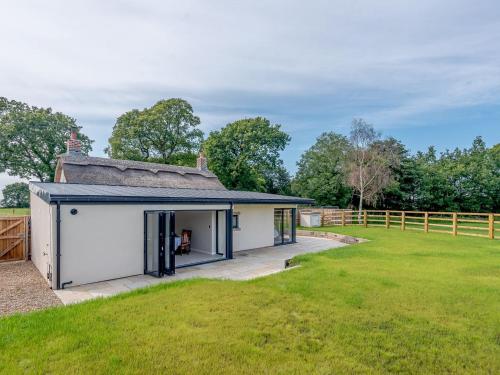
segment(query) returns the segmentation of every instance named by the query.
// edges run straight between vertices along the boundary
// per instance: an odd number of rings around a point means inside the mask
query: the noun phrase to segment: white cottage
[[[150,274],[158,277],[174,274],[177,268],[230,259],[235,251],[295,243],[296,204],[312,204],[311,199],[252,192],[227,190],[207,167],[206,159],[200,154],[196,168],[82,156],[79,142],[74,133],[68,143],[68,153],[59,157],[54,183],[31,182],[32,261],[45,277],[52,288],[56,289],[141,274]]]

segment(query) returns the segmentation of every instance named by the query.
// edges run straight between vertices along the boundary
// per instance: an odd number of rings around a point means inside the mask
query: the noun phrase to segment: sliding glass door
[[[282,223],[282,210],[278,209],[274,209],[274,244],[277,245],[282,244],[283,240]]]
[[[280,245],[295,242],[295,209],[274,209],[274,245]]]
[[[175,216],[174,212],[166,211],[146,211],[144,214],[144,273],[152,275],[157,277],[161,277],[165,274],[173,274],[175,271],[175,255],[173,241],[173,234],[175,226]]]

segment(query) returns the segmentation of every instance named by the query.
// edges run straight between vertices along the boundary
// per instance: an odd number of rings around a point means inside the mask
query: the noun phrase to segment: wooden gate
[[[17,217],[0,217],[0,262],[19,260],[23,260],[28,258],[29,246],[29,216],[21,216]]]

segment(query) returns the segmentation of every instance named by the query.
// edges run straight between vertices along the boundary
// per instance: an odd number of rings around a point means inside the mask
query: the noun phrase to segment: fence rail
[[[500,213],[478,213],[456,212],[434,212],[412,211],[384,210],[346,210],[325,208],[300,209],[296,219],[300,220],[301,213],[310,212],[318,212],[321,216],[321,226],[348,226],[355,225],[367,227],[374,227],[397,228],[401,230],[414,230],[426,232],[448,233],[455,236],[460,235],[489,238],[490,239],[500,239]]]

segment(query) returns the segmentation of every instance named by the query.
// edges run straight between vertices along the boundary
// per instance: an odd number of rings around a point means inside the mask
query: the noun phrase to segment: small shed
[[[301,212],[300,217],[300,225],[303,227],[320,227],[321,225],[321,213],[316,211],[304,211],[306,212]]]

